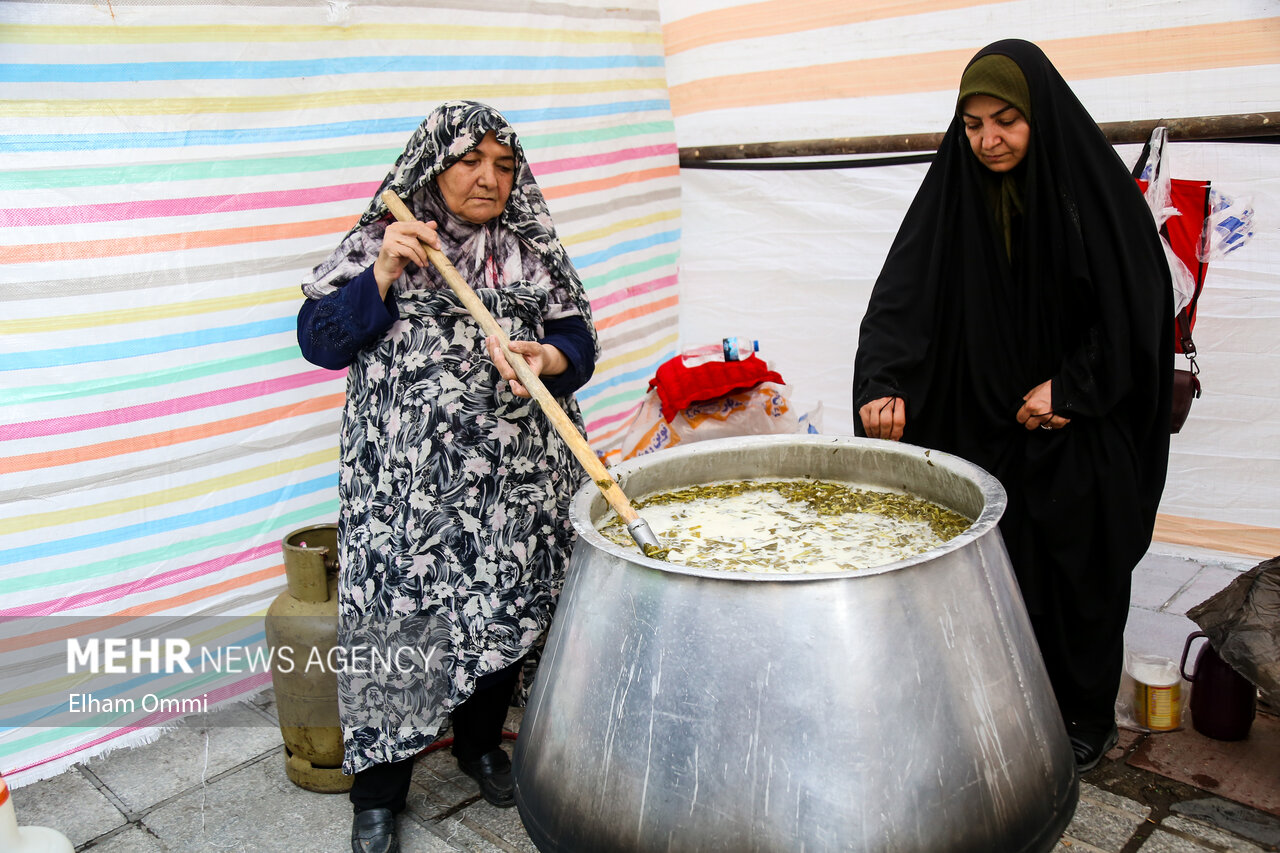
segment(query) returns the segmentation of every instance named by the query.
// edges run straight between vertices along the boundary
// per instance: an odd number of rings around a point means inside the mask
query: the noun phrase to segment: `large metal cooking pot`
[[[760,436],[709,441],[641,457],[614,469],[630,495],[727,479],[809,476],[906,490],[977,519],[968,532],[920,556],[859,572],[777,575],[735,574],[688,568],[645,557],[604,539],[593,527],[608,509],[593,484],[577,492],[570,510],[579,538],[515,750],[517,805],[530,837],[541,851],[552,851],[837,851],[1049,851],[1073,815],[1079,786],[1070,748],[997,525],[1007,500],[998,480],[959,458],[899,443],[832,436]]]

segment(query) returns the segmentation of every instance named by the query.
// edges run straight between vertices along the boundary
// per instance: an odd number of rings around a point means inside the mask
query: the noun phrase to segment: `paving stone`
[[[500,839],[491,839],[476,831],[472,826],[468,826],[460,816],[455,815],[443,820],[428,822],[432,829],[449,847],[445,848],[466,851],[470,853],[509,853],[516,848],[507,845]]]
[[[1199,629],[1196,623],[1179,613],[1159,612],[1131,607],[1124,634],[1126,650],[1139,654],[1156,655],[1172,660],[1175,664],[1180,660],[1185,641],[1189,634]]]
[[[516,808],[497,808],[482,800],[469,806],[458,815],[464,824],[478,833],[503,840],[510,849],[526,853],[538,853],[538,849],[529,837]]]
[[[1207,566],[1214,566],[1230,568],[1242,572],[1256,565],[1260,558],[1252,555],[1227,552],[1163,542],[1153,542],[1142,562],[1166,558],[1185,559]]]
[[[1261,848],[1224,831],[1197,821],[1172,814],[1161,822],[1161,829],[1183,834],[1234,853],[1264,853]]]
[[[447,747],[420,757],[415,764],[408,810],[435,828],[438,833],[467,850],[501,850],[537,853],[522,824],[515,808],[499,809],[480,799],[477,783],[457,768],[456,762]],[[441,821],[436,818],[453,809],[460,809]],[[507,729],[512,731],[512,720],[509,715]],[[505,747],[509,752],[512,744],[508,740]]]
[[[1150,815],[1152,809],[1147,805],[1127,797],[1121,796],[1086,782],[1082,782],[1080,787],[1081,799],[1088,799],[1114,810],[1128,812],[1144,819]]]
[[[433,825],[418,819],[416,815],[406,812],[398,817],[398,828],[401,844],[401,853],[443,853],[443,851],[472,850],[482,851],[501,850],[501,848],[483,847],[474,842],[472,846],[465,846],[467,841],[474,841],[470,834],[456,841],[446,840],[447,829],[439,825]]]
[[[247,700],[249,704],[257,708],[270,718],[272,722],[278,725],[278,711],[273,689],[269,687]]]
[[[286,777],[282,763],[264,759],[185,794],[146,815],[142,821],[167,849],[186,853],[291,850],[307,851],[340,850],[348,848],[352,813],[346,795],[313,793],[297,786]],[[438,853],[453,849],[417,822],[400,817],[403,850],[415,853]]]
[[[1231,568],[1216,566],[1204,566],[1196,576],[1190,585],[1175,598],[1165,610],[1182,614],[1211,597],[1234,581],[1241,573]]]
[[[1186,557],[1148,553],[1134,568],[1131,589],[1131,605],[1155,611],[1163,610],[1184,588],[1191,584],[1203,567],[1203,563]]]
[[[91,760],[85,766],[99,779],[135,814],[169,797],[177,795],[209,778],[274,749],[283,749],[280,731],[256,710],[242,703],[230,707],[191,717],[180,727],[166,732],[146,747],[119,750]]]
[[[1190,800],[1172,804],[1171,809],[1174,813],[1215,826],[1231,833],[1263,844],[1280,847],[1280,818],[1259,811],[1225,799],[1212,797],[1204,799]]]
[[[1198,822],[1174,815],[1166,818],[1140,849],[1140,853],[1202,853],[1206,851],[1230,851],[1234,853],[1263,853],[1263,849],[1239,838],[1217,829]]]
[[[446,746],[418,758],[414,767],[408,808],[412,809],[423,819],[428,821],[478,795],[477,785],[457,769],[456,762]]]
[[[1052,850],[1052,853],[1120,853],[1119,850],[1108,850],[1096,847],[1074,838],[1068,834],[1064,834],[1057,842]]]
[[[446,748],[419,759],[416,764],[406,812],[460,849],[483,852],[533,849],[514,808],[499,810],[480,799],[477,784],[456,768],[456,764]],[[515,819],[513,824],[488,812],[508,812]],[[511,846],[511,833],[530,847]]]
[[[73,768],[67,772],[12,790],[11,797],[19,825],[50,827],[62,833],[74,845],[78,846],[128,822],[126,818],[106,796],[85,776]]]
[[[1120,851],[1150,813],[1150,809],[1142,804],[1083,783],[1080,798],[1074,817],[1064,833],[1073,842],[1083,842],[1105,851]]]
[[[1220,853],[1221,848],[1215,848],[1156,829],[1145,841],[1139,849],[1139,853]]]
[[[465,804],[469,797],[464,796],[460,802],[451,807],[444,807],[437,790],[425,790],[415,783],[411,788],[407,808],[401,817],[402,823],[407,820],[417,822],[426,831],[443,840],[449,849],[472,851],[476,853],[509,853],[517,848],[511,846],[501,837],[496,837],[479,823],[464,820]],[[457,811],[450,812],[450,808],[463,807]]]
[[[90,853],[169,853],[168,849],[154,835],[147,831],[145,827],[134,825],[123,831],[96,843],[89,848]]]

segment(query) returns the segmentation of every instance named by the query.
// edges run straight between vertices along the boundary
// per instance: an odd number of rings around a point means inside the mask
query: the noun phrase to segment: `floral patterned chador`
[[[582,480],[576,462],[535,401],[514,395],[486,354],[484,333],[435,271],[410,265],[383,305],[374,289],[373,310],[393,310],[395,318],[375,340],[356,348],[350,364],[341,433],[339,547],[339,643],[350,666],[339,672],[340,715],[345,743],[344,773],[411,757],[432,742],[481,677],[528,656],[550,623],[574,535],[566,513],[569,499]],[[499,113],[481,104],[455,100],[432,111],[378,191],[393,188],[421,221],[436,220],[442,249],[513,339],[544,340],[569,320],[594,338],[589,305],[513,132]],[[367,310],[371,268],[390,217],[377,197],[334,253],[303,284],[314,305],[298,335],[359,342],[351,306],[362,301]],[[489,130],[517,156],[514,186],[504,214],[483,225],[471,224],[448,212],[434,178],[476,146]],[[581,416],[571,395],[546,384],[581,430]]]

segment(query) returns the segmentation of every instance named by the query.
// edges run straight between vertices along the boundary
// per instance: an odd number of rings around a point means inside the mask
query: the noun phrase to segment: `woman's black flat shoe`
[[[1069,739],[1072,747],[1078,772],[1085,773],[1097,766],[1101,759],[1118,742],[1118,728],[1113,726],[1099,738],[1087,738],[1080,735],[1071,735]]]
[[[502,748],[496,748],[473,761],[458,758],[457,762],[460,769],[478,782],[482,796],[489,803],[500,808],[507,808],[515,805],[514,784],[510,759]]]
[[[394,815],[390,809],[376,808],[355,813],[352,826],[352,853],[399,853],[400,849],[396,832]]]

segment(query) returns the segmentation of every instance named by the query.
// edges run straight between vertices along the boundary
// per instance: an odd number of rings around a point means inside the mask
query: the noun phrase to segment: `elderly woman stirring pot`
[[[581,431],[581,416],[572,396],[592,375],[598,351],[589,304],[580,280],[560,242],[514,130],[496,110],[474,101],[451,101],[434,109],[418,129],[357,224],[302,284],[307,299],[298,316],[298,342],[307,359],[326,368],[349,370],[340,441],[339,646],[367,650],[368,665],[338,672],[345,773],[354,774],[352,848],[357,853],[397,851],[394,815],[405,807],[414,758],[451,723],[458,767],[476,780],[485,799],[499,807],[514,805],[510,762],[500,744],[506,713],[522,671],[551,619],[574,535],[565,510],[581,476],[570,451],[519,382],[494,339],[487,339],[426,258],[421,242],[442,250],[473,288]],[[394,222],[378,197],[389,188],[402,198],[419,222]]]
[[[1061,76],[1037,46],[1010,39],[989,45],[975,56],[962,75],[955,116],[891,247],[861,326],[852,392],[862,434],[935,448],[969,459],[996,475],[1008,494],[1008,508],[1000,526],[1080,770],[1092,769],[1117,738],[1113,707],[1121,677],[1131,571],[1149,544],[1167,469],[1172,371],[1172,296],[1170,275],[1152,218],[1129,172]]]

